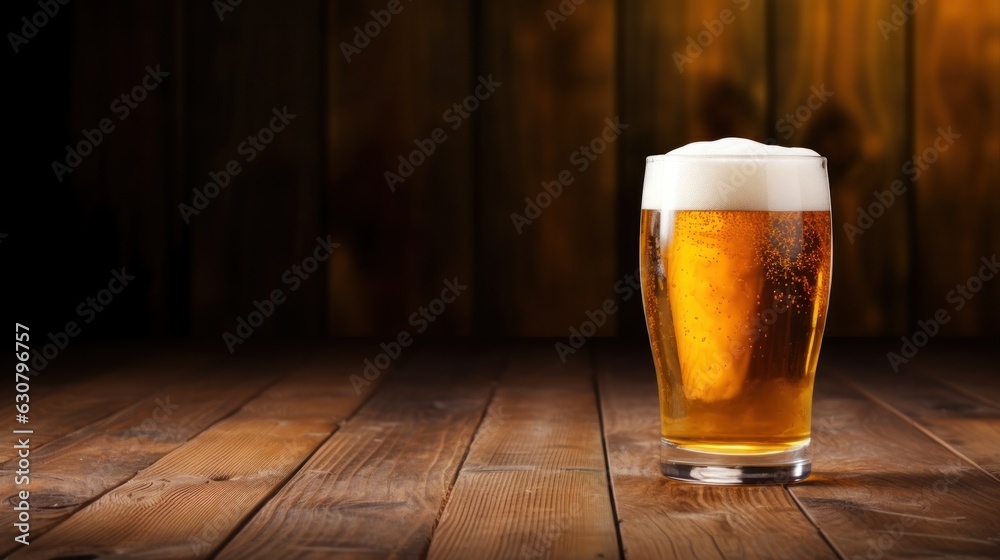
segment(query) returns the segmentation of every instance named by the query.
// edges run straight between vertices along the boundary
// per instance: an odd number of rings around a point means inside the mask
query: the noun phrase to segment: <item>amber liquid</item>
[[[694,450],[721,453],[757,454],[788,450],[809,443],[813,384],[825,320],[830,284],[832,222],[828,211],[784,212],[752,211],[660,211],[643,209],[641,217],[641,266],[644,306],[658,380],[663,438],[671,443]]]

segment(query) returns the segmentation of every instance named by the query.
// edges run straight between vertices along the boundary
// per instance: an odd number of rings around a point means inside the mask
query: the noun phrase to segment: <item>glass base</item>
[[[661,453],[661,473],[670,478],[693,483],[731,485],[779,484],[799,482],[805,480],[811,472],[811,463],[808,442],[793,449],[776,452],[756,454],[727,454],[698,451],[679,446],[666,440],[662,440]]]

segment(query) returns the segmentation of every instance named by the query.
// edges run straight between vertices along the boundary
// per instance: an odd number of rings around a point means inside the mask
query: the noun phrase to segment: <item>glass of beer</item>
[[[811,470],[809,450],[813,384],[827,312],[832,262],[832,231],[826,159],[809,149],[769,146],[740,138],[690,144],[666,154],[647,157],[642,197],[640,261],[643,302],[658,383],[661,417],[661,471],[672,479],[713,484],[750,484],[795,482],[807,478]]]

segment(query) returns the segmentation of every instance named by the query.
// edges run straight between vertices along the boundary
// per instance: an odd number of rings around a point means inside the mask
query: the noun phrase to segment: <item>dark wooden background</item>
[[[616,298],[614,283],[637,267],[638,214],[644,157],[692,141],[735,135],[812,147],[829,158],[835,230],[835,274],[828,333],[842,335],[902,335],[947,303],[946,294],[1000,248],[1000,2],[929,0],[895,30],[886,31],[901,0],[812,1],[778,0],[586,0],[552,30],[545,13],[561,3],[514,0],[411,2],[348,64],[340,48],[387,2],[245,1],[220,19],[211,1],[133,2],[118,0],[69,4],[16,55],[8,53],[22,138],[10,151],[25,202],[11,209],[15,226],[2,247],[30,266],[22,276],[20,305],[36,310],[51,329],[74,317],[75,305],[107,283],[109,268],[124,266],[139,278],[91,329],[106,334],[191,334],[216,338],[281,282],[281,273],[310,253],[317,237],[329,235],[342,245],[318,275],[306,281],[255,335],[387,335],[409,327],[406,319],[454,277],[471,286],[428,330],[435,335],[566,335],[607,298]],[[298,117],[190,225],[183,223],[177,207],[233,156],[241,140],[267,123],[272,108],[285,106]],[[109,113],[109,102],[141,81],[146,65],[160,64],[171,75],[62,183],[55,182],[49,163]],[[992,281],[944,327],[948,335],[1000,334],[1000,281]],[[393,194],[382,174],[439,126],[449,137]],[[895,179],[905,181],[908,190],[852,244],[842,228]],[[518,234],[510,218],[565,168],[576,178],[535,222]],[[575,169],[570,155],[618,115],[629,128],[582,173]],[[443,121],[443,112],[473,92],[480,75],[503,84],[455,131]],[[736,19],[679,73],[672,56],[728,8]],[[962,135],[915,183],[902,164],[931,146],[939,126]],[[641,336],[645,332],[638,298],[631,298],[599,333]],[[808,101],[813,86],[835,93],[786,139],[779,120]],[[13,31],[38,5],[15,1],[5,21]]]

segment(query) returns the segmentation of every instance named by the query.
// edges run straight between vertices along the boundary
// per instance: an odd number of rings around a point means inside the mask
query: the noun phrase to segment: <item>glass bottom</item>
[[[805,480],[811,474],[811,464],[808,441],[804,444],[793,449],[776,452],[753,454],[714,453],[694,450],[674,444],[666,440],[662,440],[660,465],[662,473],[669,478],[694,483],[728,485],[786,484]]]

